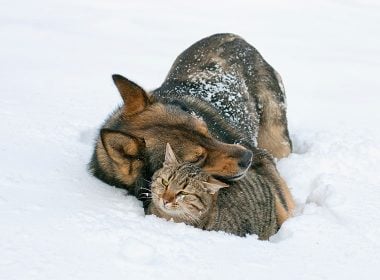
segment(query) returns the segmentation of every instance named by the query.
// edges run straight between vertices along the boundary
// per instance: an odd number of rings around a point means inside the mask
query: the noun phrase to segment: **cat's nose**
[[[169,203],[170,201],[164,198],[163,199],[163,204],[165,205]]]
[[[165,205],[169,203],[173,202],[173,201],[175,198],[175,194],[169,192],[165,192],[162,197],[163,201],[164,206]]]
[[[244,169],[248,168],[251,165],[253,153],[249,150],[246,150],[240,160],[238,164],[239,166],[240,167]]]

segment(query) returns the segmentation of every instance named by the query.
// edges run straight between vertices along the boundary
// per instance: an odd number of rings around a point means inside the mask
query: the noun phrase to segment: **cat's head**
[[[152,201],[159,212],[163,214],[162,217],[172,219],[176,222],[184,222],[188,224],[198,224],[210,211],[214,205],[218,191],[222,188],[228,187],[228,185],[215,179],[211,176],[203,171],[200,167],[192,163],[180,163],[177,159],[169,144],[167,144],[164,164],[162,168],[156,171],[153,176],[151,189],[152,193]]]

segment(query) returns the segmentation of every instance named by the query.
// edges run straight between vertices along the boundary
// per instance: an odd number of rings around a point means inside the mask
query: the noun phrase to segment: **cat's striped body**
[[[204,226],[204,229],[208,230],[223,231],[237,235],[242,236],[249,234],[257,234],[260,239],[267,239],[277,231],[277,228],[274,196],[271,187],[273,184],[270,179],[258,174],[254,170],[250,170],[244,179],[233,183],[229,188],[221,189],[218,194],[216,205],[213,214]]]
[[[147,213],[176,222],[182,222],[206,230],[223,231],[240,236],[255,234],[261,239],[267,239],[277,231],[278,227],[276,218],[275,199],[276,182],[268,172],[260,172],[269,169],[258,166],[250,169],[242,180],[236,181],[228,185],[215,179],[206,173],[202,169],[191,163],[179,163],[168,143],[164,166],[154,173],[151,186],[152,200]],[[266,164],[274,164],[271,160]]]

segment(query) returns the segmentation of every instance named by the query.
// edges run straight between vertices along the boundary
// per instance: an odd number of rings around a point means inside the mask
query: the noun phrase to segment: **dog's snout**
[[[238,164],[241,168],[245,169],[249,167],[252,161],[252,159],[253,153],[251,152],[252,151],[246,150],[242,156]]]

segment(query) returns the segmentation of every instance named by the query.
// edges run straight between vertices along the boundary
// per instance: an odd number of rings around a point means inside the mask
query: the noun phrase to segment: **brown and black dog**
[[[217,34],[199,41],[183,52],[175,61],[164,83],[157,89],[150,93],[145,92],[141,87],[119,75],[113,75],[113,80],[121,95],[124,102],[103,124],[90,165],[90,171],[97,177],[109,184],[125,188],[138,197],[141,188],[147,186],[153,172],[160,168],[164,160],[166,143],[169,143],[180,160],[197,163],[207,172],[223,180],[231,181],[244,180],[244,176],[253,176],[258,172],[272,178],[277,184],[272,193],[275,197],[278,223],[280,224],[291,215],[294,203],[287,186],[278,173],[271,155],[280,158],[287,156],[291,151],[291,143],[287,128],[285,96],[280,76],[251,45],[238,36],[231,34]]]

